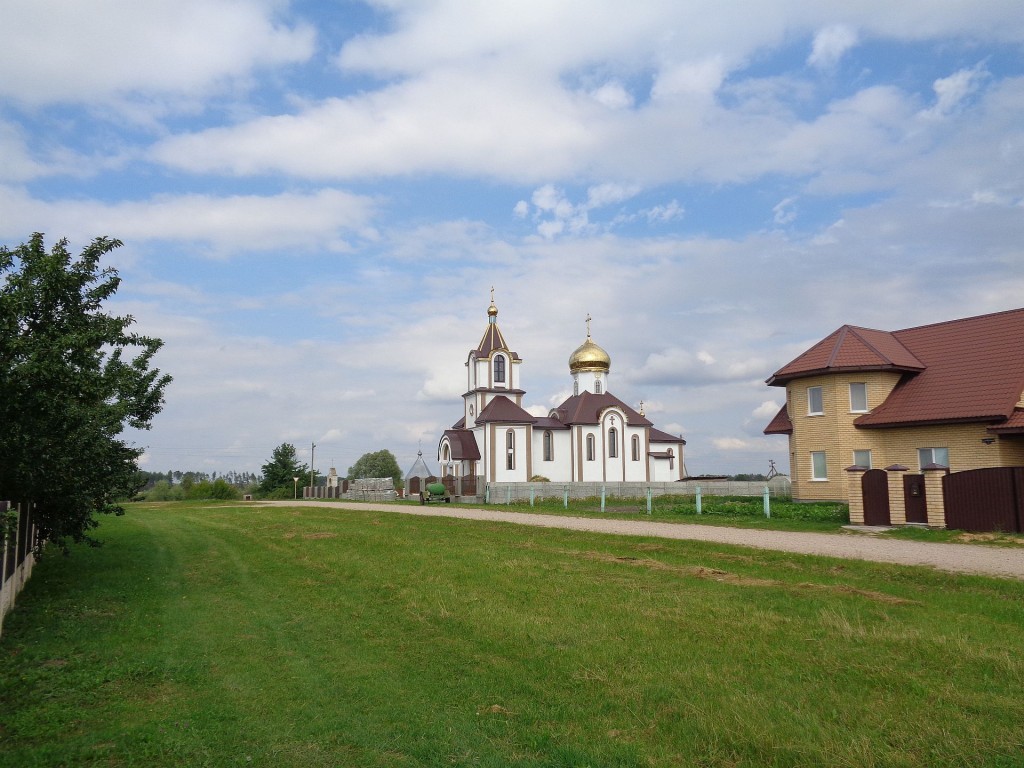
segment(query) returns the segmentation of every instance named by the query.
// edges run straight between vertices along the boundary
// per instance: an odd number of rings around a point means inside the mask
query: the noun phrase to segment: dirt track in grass
[[[334,507],[340,511],[357,510],[503,522],[524,525],[635,536],[704,541],[804,554],[909,565],[927,566],[946,571],[977,574],[1024,580],[1024,550],[968,544],[926,542],[879,538],[865,533],[833,534],[760,530],[649,521],[573,517],[445,506],[424,506],[399,504],[341,503],[328,501],[304,500],[260,503],[278,506],[311,506]]]

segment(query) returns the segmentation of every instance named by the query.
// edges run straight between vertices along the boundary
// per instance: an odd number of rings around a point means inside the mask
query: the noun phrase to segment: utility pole
[[[314,467],[315,453],[315,449],[316,447],[315,442],[311,444],[311,459],[310,476],[311,498],[314,493],[312,489],[314,485],[314,475],[315,471]]]

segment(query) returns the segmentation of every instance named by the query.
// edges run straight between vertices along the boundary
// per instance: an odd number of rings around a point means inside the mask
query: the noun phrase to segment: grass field
[[[497,499],[483,508],[497,508],[546,514],[655,520],[659,522],[679,522],[759,528],[775,530],[794,530],[834,532],[849,522],[848,505],[837,502],[794,502],[788,499],[770,499],[770,516],[765,516],[762,497],[717,496],[703,495],[700,514],[694,496],[674,495],[657,496],[652,499],[651,510],[648,514],[646,498],[607,498],[604,511],[600,511],[600,499],[570,499],[568,505],[556,493],[553,497],[536,499],[532,505],[527,501],[519,501],[508,504]]]
[[[640,539],[334,508],[257,508],[169,504],[130,506],[126,517],[105,519],[98,533],[105,547],[45,558],[5,623],[0,645],[0,766],[1021,766],[1024,762],[1024,583],[743,549],[705,543]]]

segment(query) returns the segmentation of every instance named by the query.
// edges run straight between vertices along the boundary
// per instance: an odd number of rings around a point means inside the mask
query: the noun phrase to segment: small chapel
[[[592,340],[588,315],[586,340],[569,355],[568,364],[573,381],[573,395],[543,417],[533,416],[523,408],[524,391],[520,385],[521,357],[509,347],[499,327],[492,289],[486,329],[478,345],[468,353],[466,386],[462,417],[441,436],[437,454],[442,476],[479,477],[485,482],[526,482],[538,476],[559,483],[590,482],[664,482],[680,480],[686,476],[683,458],[685,439],[656,429],[644,414],[642,401],[637,411],[609,392],[611,360],[607,352]]]

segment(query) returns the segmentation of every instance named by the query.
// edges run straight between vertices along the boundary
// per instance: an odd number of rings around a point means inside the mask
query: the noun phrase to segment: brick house
[[[1024,308],[890,332],[844,325],[774,373],[765,383],[786,388],[786,403],[763,432],[788,435],[793,498],[804,500],[847,500],[846,469],[852,465],[878,469],[900,464],[913,473],[930,464],[943,465],[954,471],[1004,466],[1024,466]]]

